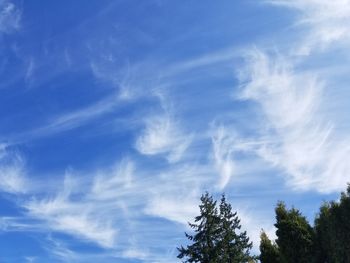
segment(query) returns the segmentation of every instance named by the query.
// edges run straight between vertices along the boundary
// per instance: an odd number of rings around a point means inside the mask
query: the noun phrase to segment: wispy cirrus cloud
[[[348,180],[349,168],[346,161],[348,157],[350,138],[339,136],[333,129],[335,123],[331,120],[327,120],[321,109],[323,102],[322,90],[325,84],[319,80],[316,73],[307,73],[293,68],[292,60],[277,56],[269,55],[259,51],[253,51],[247,61],[247,67],[242,77],[242,91],[239,98],[256,102],[259,107],[257,118],[260,119],[258,129],[258,136],[249,139],[256,142],[248,151],[252,151],[272,165],[281,169],[286,173],[287,182],[296,189],[309,190],[317,190],[323,192],[328,192],[342,189]]]
[[[65,178],[63,189],[56,194],[53,198],[48,197],[40,198],[35,198],[31,201],[23,203],[23,207],[27,210],[29,217],[41,221],[43,227],[55,231],[67,233],[81,239],[95,243],[104,248],[110,248],[114,247],[119,229],[115,225],[115,214],[120,208],[116,196],[109,198],[111,190],[106,191],[106,188],[101,189],[100,183],[101,177],[96,175],[96,181],[85,184],[85,188],[82,184],[82,181],[78,178],[68,174]],[[122,180],[118,177],[129,173],[128,169],[128,164],[122,165],[118,168],[119,172],[114,176],[119,178],[113,180]],[[112,183],[113,177],[109,179],[103,183]],[[113,190],[117,192],[121,188],[115,187]],[[114,184],[109,184],[106,187],[112,188]]]
[[[198,206],[197,201],[199,196],[198,193],[193,193],[188,194],[182,193],[184,194],[176,196],[175,193],[164,193],[157,195],[157,194],[152,197],[148,203],[145,209],[145,213],[149,215],[160,217],[174,222],[179,223],[186,225],[190,219],[194,218],[198,213]]]
[[[96,200],[103,201],[117,201],[119,197],[124,195],[128,193],[133,188],[135,183],[134,178],[135,169],[134,164],[131,160],[127,159],[123,159],[116,165],[112,169],[111,173],[98,173],[94,176],[91,191],[91,198]]]
[[[15,194],[19,193],[23,193],[27,191],[29,187],[25,176],[24,161],[20,155],[14,151],[9,150],[8,146],[4,144],[0,145],[0,189],[1,191]]]
[[[55,135],[63,132],[70,131],[88,124],[105,115],[114,111],[118,108],[118,100],[115,96],[111,95],[112,96],[107,96],[102,99],[95,102],[85,107],[84,107],[54,116],[50,116],[50,120],[44,123],[40,126],[23,132],[12,135],[9,139],[11,145],[20,144],[27,141],[46,137]]]
[[[212,138],[213,156],[215,166],[220,176],[220,178],[217,185],[220,190],[224,189],[230,181],[231,177],[235,174],[235,162],[234,158],[235,148],[234,149],[235,142],[232,132],[233,131],[228,131],[222,126],[220,127],[216,127],[213,132]]]
[[[42,136],[48,134],[56,133],[62,131],[70,130],[85,124],[97,118],[106,113],[111,112],[116,105],[117,99],[113,96],[109,96],[95,103],[84,108],[61,115],[51,120],[50,124],[39,128],[33,131],[33,135]]]
[[[289,1],[283,0],[271,0],[266,2],[276,5],[278,5],[297,10],[300,14],[300,16],[297,20],[296,25],[300,27],[304,30],[307,29],[300,46],[299,44],[299,51],[302,54],[308,54],[314,50],[324,49],[338,43],[349,43],[350,23],[350,0],[337,0],[333,1],[321,0],[293,0]]]
[[[25,205],[25,207],[29,212],[30,216],[42,221],[49,230],[67,233],[79,238],[87,240],[106,248],[112,247],[115,243],[117,231],[111,224],[107,218],[103,218],[103,215],[99,215],[99,211],[92,211],[98,208],[97,207],[88,202],[75,202],[59,196],[53,199],[33,201]]]
[[[162,218],[176,223],[186,224],[189,217],[193,217],[198,209],[197,204],[198,194],[196,184],[197,179],[189,168],[181,170],[165,172],[155,172],[149,169],[141,172],[136,169],[131,159],[125,159],[109,169],[99,170],[85,178],[73,173],[66,174],[64,185],[59,187],[56,194],[35,195],[19,204],[26,212],[22,228],[17,229],[24,232],[34,228],[38,232],[57,232],[67,234],[77,239],[94,244],[105,250],[108,255],[104,257],[137,259],[147,262],[170,262],[174,252],[167,255],[155,253],[153,245],[162,235],[159,229],[162,226],[152,227],[152,220],[145,220],[148,216]],[[75,252],[63,241],[55,241],[51,252],[58,257],[75,262],[84,262],[84,255]],[[6,224],[9,231],[18,225],[18,220],[6,220]],[[145,244],[144,240],[147,236],[152,237],[149,244]],[[158,187],[158,182],[162,182],[162,188]],[[172,239],[168,241],[174,247]],[[184,183],[192,180],[191,184]],[[160,249],[164,249],[161,245]]]
[[[0,3],[0,31],[1,33],[5,33],[7,34],[12,33],[20,29],[21,23],[21,12],[16,5],[9,1],[5,0],[1,0]]]
[[[332,102],[324,95],[325,91],[330,94],[330,85],[344,85],[327,74],[319,75],[320,70],[314,61],[320,61],[319,54],[330,55],[338,57],[339,53],[334,53],[334,46],[340,48],[340,52],[347,51],[350,13],[350,1],[342,0],[332,2],[308,0],[304,1],[295,0],[291,1],[277,0],[267,1],[267,3],[297,10],[300,15],[296,19],[294,31],[294,41],[289,49],[279,51],[285,55],[254,49],[249,51],[245,61],[246,69],[239,71],[241,86],[239,98],[249,102],[255,102],[257,106],[255,131],[247,139],[242,150],[246,152],[253,152],[258,156],[286,174],[286,180],[294,189],[309,190],[316,190],[322,192],[331,192],[341,189],[349,179],[349,167],[347,163],[350,140],[343,131],[338,128],[339,123],[336,118],[330,118],[331,114],[325,114],[325,108]],[[332,71],[332,66],[327,64],[327,72]],[[333,112],[338,110],[333,104]],[[232,147],[236,147],[237,143],[232,143]]]
[[[191,142],[191,136],[185,135],[183,131],[180,130],[179,125],[169,114],[165,113],[165,114],[153,116],[146,118],[145,123],[145,129],[142,133],[138,138],[136,142],[136,149],[141,153],[145,155],[155,155],[164,154],[169,162],[174,162],[179,161]]]

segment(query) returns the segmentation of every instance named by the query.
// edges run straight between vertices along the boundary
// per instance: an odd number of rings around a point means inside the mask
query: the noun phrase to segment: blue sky
[[[216,197],[225,192],[241,219],[257,251],[260,229],[264,229],[274,238],[274,207],[278,199],[297,207],[311,220],[324,200],[336,199],[350,180],[349,89],[350,0],[264,0],[182,1],[151,0],[143,1],[20,1],[0,0],[0,262],[178,262],[176,247],[186,242],[183,231],[188,231],[187,223],[197,214],[199,198],[206,190]]]

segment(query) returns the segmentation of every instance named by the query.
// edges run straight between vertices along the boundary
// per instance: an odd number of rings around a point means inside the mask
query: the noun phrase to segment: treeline
[[[261,263],[293,263],[297,262],[304,263],[350,263],[350,184],[345,192],[342,193],[339,201],[326,202],[321,207],[314,221],[314,226],[312,227],[305,217],[296,208],[287,209],[282,202],[278,203],[275,210],[276,216],[276,223],[275,223],[277,239],[273,242],[267,237],[266,233],[262,232],[260,244],[260,259]]]
[[[276,220],[275,226],[277,239],[272,242],[263,230],[260,237],[260,256],[251,255],[252,244],[249,240],[245,231],[241,231],[240,221],[236,212],[232,212],[232,208],[223,195],[219,204],[207,193],[201,197],[200,215],[195,218],[194,223],[189,223],[194,233],[186,235],[190,244],[185,247],[178,248],[179,253],[178,257],[185,262],[216,263],[245,263],[249,262],[274,263],[350,263],[350,184],[346,192],[341,193],[340,200],[336,201],[326,202],[321,206],[312,226],[296,207],[288,209],[283,202],[279,202],[275,208]]]

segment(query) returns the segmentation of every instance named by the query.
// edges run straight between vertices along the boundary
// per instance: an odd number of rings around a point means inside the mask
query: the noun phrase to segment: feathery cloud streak
[[[20,29],[21,23],[21,12],[14,4],[9,1],[5,0],[1,0],[0,3],[0,31],[1,33],[5,33],[7,34],[12,33]]]
[[[266,1],[272,4],[286,7],[297,10],[301,15],[295,24],[303,29],[305,26],[308,32],[307,32],[300,46],[300,50],[301,54],[309,54],[314,49],[318,50],[328,48],[337,43],[344,44],[348,44],[349,40],[350,24],[350,1],[346,0],[337,0],[333,1],[321,0],[291,0],[293,1],[278,0]]]
[[[306,52],[294,53],[289,50],[280,50],[286,55],[274,54],[266,51],[252,50],[246,58],[246,68],[239,73],[242,89],[239,97],[244,100],[253,101],[258,105],[260,112],[256,114],[259,120],[256,127],[258,132],[258,136],[247,139],[252,144],[247,151],[251,151],[272,165],[279,168],[286,173],[287,182],[296,189],[329,192],[341,190],[348,180],[349,168],[347,163],[350,139],[337,129],[337,121],[324,114],[324,109],[329,102],[323,94],[325,90],[329,90],[328,82],[327,75],[319,76],[317,67],[306,69],[304,65],[313,61],[317,57],[310,51],[315,49],[323,53],[329,52],[332,43],[345,43],[347,37],[349,13],[350,1],[332,1],[278,1],[268,1],[268,3],[298,9],[303,17],[296,23],[301,31],[305,28],[311,32],[304,35],[301,39],[296,36],[294,45],[302,48]]]

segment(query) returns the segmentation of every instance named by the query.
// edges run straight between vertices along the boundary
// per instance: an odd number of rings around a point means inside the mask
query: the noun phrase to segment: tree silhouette
[[[185,233],[186,237],[193,243],[185,247],[182,246],[178,248],[179,252],[178,258],[186,260],[182,262],[219,263],[239,263],[248,262],[254,258],[248,254],[253,245],[249,240],[245,231],[243,232],[240,231],[241,227],[239,219],[236,212],[232,212],[232,208],[230,204],[226,202],[225,196],[223,194],[218,210],[217,203],[208,192],[201,196],[200,215],[195,218],[195,223],[189,223],[189,226],[193,229],[194,233],[193,235]]]

